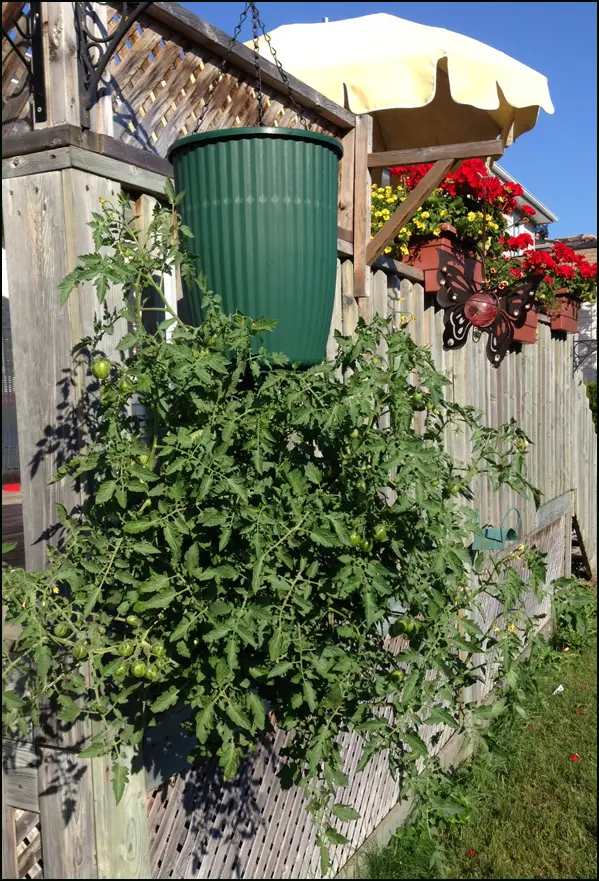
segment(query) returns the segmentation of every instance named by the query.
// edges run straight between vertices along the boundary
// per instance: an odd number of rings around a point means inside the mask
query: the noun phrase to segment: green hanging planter
[[[205,273],[210,288],[221,297],[225,311],[278,319],[276,330],[264,335],[263,343],[269,351],[283,351],[291,361],[311,366],[324,360],[333,307],[336,276],[337,234],[338,164],[343,152],[341,144],[330,136],[298,129],[255,127],[212,131],[191,135],[175,142],[168,153],[174,169],[176,190],[186,192],[180,206],[182,218],[195,235],[190,247],[198,256],[198,270]],[[202,322],[201,294],[196,290],[187,290],[190,318],[196,326]]]

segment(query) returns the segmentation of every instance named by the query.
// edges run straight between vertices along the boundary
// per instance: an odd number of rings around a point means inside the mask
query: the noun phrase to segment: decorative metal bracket
[[[3,39],[7,41],[13,51],[17,54],[27,71],[27,80],[31,89],[33,101],[33,118],[36,123],[46,122],[47,118],[47,107],[45,81],[42,25],[41,2],[30,2],[28,11],[25,15],[25,31],[23,31],[15,19],[12,24],[2,28]],[[11,35],[15,30],[18,34],[16,41]],[[7,58],[3,57],[3,65]]]
[[[91,33],[87,25],[87,18],[95,19],[92,2],[75,2],[75,23],[78,41],[78,57],[80,73],[81,124],[83,128],[90,128],[90,111],[98,97],[98,90],[104,73],[109,62],[120,42],[151,2],[123,3],[123,7],[132,7],[127,14],[123,14],[117,27],[110,36],[101,36]]]

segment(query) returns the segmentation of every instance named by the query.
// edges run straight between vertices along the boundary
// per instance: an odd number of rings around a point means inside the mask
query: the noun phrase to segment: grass
[[[579,653],[554,653],[553,660],[541,677],[539,695],[530,705],[528,718],[498,732],[497,749],[489,756],[479,756],[457,772],[459,792],[473,805],[470,820],[443,833],[448,878],[511,879],[520,878],[597,879],[597,650],[595,641]],[[434,844],[420,827],[400,829],[390,845],[368,857],[362,878],[439,878],[429,867]],[[565,690],[555,695],[551,694],[561,683]]]

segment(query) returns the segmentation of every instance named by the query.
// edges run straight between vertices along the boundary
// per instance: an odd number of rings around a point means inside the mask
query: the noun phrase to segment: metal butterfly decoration
[[[515,281],[503,289],[485,290],[474,280],[466,277],[464,265],[449,261],[440,270],[442,281],[437,296],[437,302],[445,311],[444,318],[445,328],[443,336],[443,345],[446,350],[454,350],[465,346],[471,326],[488,334],[486,354],[493,367],[499,367],[513,340],[515,328],[520,328],[525,324],[528,311],[532,308],[536,290],[542,279],[539,274]]]

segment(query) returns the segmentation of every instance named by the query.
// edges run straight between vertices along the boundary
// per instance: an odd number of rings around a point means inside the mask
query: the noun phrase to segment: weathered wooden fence
[[[250,125],[258,121],[251,52],[240,46],[231,53],[226,74],[219,78],[219,61],[228,49],[228,38],[174,3],[155,3],[126,36],[110,64],[105,93],[91,110],[88,129],[81,126],[84,97],[80,87],[72,3],[41,3],[46,67],[47,121],[34,123],[27,73],[22,61],[3,44],[3,227],[10,297],[26,564],[31,569],[44,566],[47,529],[54,521],[57,501],[71,508],[81,499],[61,484],[47,486],[58,464],[77,444],[76,411],[85,380],[85,364],[72,362],[71,347],[93,328],[94,293],[84,284],[64,309],[58,306],[57,286],[79,256],[93,248],[88,222],[100,199],[128,192],[143,217],[150,197],[160,197],[171,168],[163,157],[175,137],[197,129]],[[297,791],[282,793],[274,777],[283,735],[265,741],[231,784],[223,784],[213,764],[186,769],[187,745],[174,724],[146,740],[142,756],[133,762],[132,782],[121,805],[114,806],[105,760],[78,757],[87,731],[32,732],[24,741],[3,743],[3,876],[61,878],[264,878],[317,876],[318,870],[313,835]],[[481,481],[474,501],[483,523],[497,524],[511,505],[519,507],[523,520],[522,536],[547,551],[551,579],[567,571],[573,518],[591,566],[596,566],[596,437],[580,377],[572,372],[572,339],[551,334],[549,324],[541,323],[537,345],[513,349],[497,372],[491,368],[480,345],[470,343],[457,353],[442,351],[442,316],[422,290],[420,273],[385,259],[366,273],[369,185],[367,162],[373,127],[292,79],[291,84],[312,128],[342,138],[346,150],[340,172],[338,281],[332,327],[351,334],[359,318],[401,310],[416,317],[409,330],[419,344],[430,346],[437,365],[450,380],[449,393],[455,400],[481,408],[490,426],[515,417],[531,438],[531,477],[545,495],[540,510],[505,491],[497,494]],[[363,819],[345,828],[352,846],[335,848],[332,867],[337,870],[395,809],[399,793],[381,758],[353,782],[344,797],[359,809]],[[273,65],[264,65],[268,125],[298,126],[298,115]],[[97,6],[94,26],[108,34],[116,27],[121,8]],[[26,12],[29,4],[3,3],[3,26]],[[348,771],[357,765],[360,743],[350,737],[344,745]],[[458,460],[466,456],[466,437],[447,436],[449,449]],[[547,615],[549,607],[530,598],[528,612]],[[491,676],[475,695],[482,701],[492,685]],[[213,97],[203,119],[199,119],[213,84]],[[450,750],[447,732],[435,748]],[[118,303],[119,291],[110,291],[108,306]],[[490,621],[497,611],[490,602],[484,617]]]

